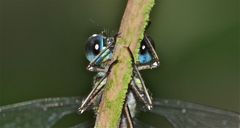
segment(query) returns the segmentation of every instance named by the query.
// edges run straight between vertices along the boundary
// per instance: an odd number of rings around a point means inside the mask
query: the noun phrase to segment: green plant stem
[[[138,53],[141,40],[143,39],[145,28],[148,23],[149,17],[150,12],[154,4],[154,0],[128,0],[128,1],[121,23],[119,31],[119,37],[118,35],[113,58],[113,60],[118,60],[117,64],[114,64],[108,77],[108,80],[104,90],[102,98],[99,107],[97,117],[95,124],[95,128],[117,128],[119,125],[124,102],[126,98],[129,82],[130,84],[132,73],[132,59],[127,48],[128,46],[136,59],[138,57]]]

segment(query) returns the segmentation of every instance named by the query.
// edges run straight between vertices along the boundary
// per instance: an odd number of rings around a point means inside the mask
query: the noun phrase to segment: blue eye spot
[[[152,59],[152,57],[150,53],[148,52],[144,54],[140,54],[139,56],[139,60],[140,64],[145,64],[151,61]]]

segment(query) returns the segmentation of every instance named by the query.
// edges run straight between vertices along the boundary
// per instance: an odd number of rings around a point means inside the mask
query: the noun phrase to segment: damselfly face
[[[107,37],[102,34],[94,34],[88,38],[86,45],[86,57],[90,63],[91,62],[101,53],[99,52],[101,52],[106,49],[109,45],[113,44],[112,48],[108,49],[110,50],[110,53],[106,54],[104,54],[98,58],[97,62],[96,60],[96,65],[101,65],[101,63],[111,59],[115,42],[115,38],[113,37]],[[139,59],[138,57],[139,64],[145,64],[149,63],[153,60],[154,56],[152,54],[150,49],[151,49],[152,48],[147,45],[147,43],[151,43],[153,49],[155,46],[153,40],[148,36],[144,36],[144,38],[141,42],[139,50]]]

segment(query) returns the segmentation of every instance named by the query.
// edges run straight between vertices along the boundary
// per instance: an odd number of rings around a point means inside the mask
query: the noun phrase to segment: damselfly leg
[[[121,123],[123,124],[120,124],[120,126],[123,125],[121,126],[126,125],[127,125],[128,128],[134,128],[133,121],[129,107],[127,103],[125,103],[124,110],[124,115],[122,116],[125,116],[121,118],[124,119],[125,117],[126,121],[127,122],[123,122],[125,121],[123,119]],[[126,123],[127,124],[124,124],[122,123]]]
[[[87,97],[82,103],[79,109],[80,113],[82,113],[87,109],[88,109],[90,105],[93,105],[91,104],[95,102],[98,97],[99,95],[100,97],[102,90],[103,92],[103,89],[106,84],[107,78],[111,70],[112,66],[116,63],[117,63],[117,60],[116,60],[112,62],[108,68],[108,71],[106,73],[102,73],[104,74],[99,80],[95,79],[94,81],[94,85],[95,84],[93,89],[91,91]]]
[[[147,105],[148,110],[151,110],[152,106],[152,99],[148,92],[148,91],[142,78],[140,73],[137,68],[135,64],[133,67],[134,73],[136,76],[135,78],[138,78],[133,80],[136,81],[134,82],[139,84],[136,84],[140,92],[141,95],[142,93],[145,101],[143,102],[146,102],[146,107]]]
[[[139,84],[141,84],[140,82],[141,82],[139,79],[135,78],[134,77],[131,83],[130,88],[134,94],[139,100],[140,98],[140,100],[147,108],[151,108],[152,104],[149,104],[149,102],[147,102],[147,97],[144,92],[144,91],[141,85],[140,85],[141,87],[139,87]]]
[[[93,104],[95,100],[96,102],[97,96],[99,96],[100,95],[106,82],[107,76],[107,74],[106,74],[100,79],[95,81],[97,82],[93,84],[95,84],[93,89],[91,91],[87,97],[82,103],[80,109],[79,107],[79,112],[82,113],[92,105],[92,102]]]

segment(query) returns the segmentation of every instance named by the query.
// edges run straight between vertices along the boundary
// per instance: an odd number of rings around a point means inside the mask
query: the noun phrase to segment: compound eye
[[[90,37],[88,39],[86,46],[86,55],[87,59],[91,62],[101,51],[103,48],[104,43],[105,39],[105,37],[101,35],[97,34],[95,34]]]
[[[145,41],[150,41],[150,42],[154,48],[154,43],[152,39],[148,36],[145,36],[143,40],[141,42],[139,53],[139,60],[140,64],[145,64],[151,61],[152,60],[152,56],[149,48],[147,45],[147,42]]]
[[[148,48],[146,43],[148,43],[145,41],[149,41],[155,50],[155,46],[154,42],[150,36],[144,36],[144,38],[141,42],[140,49],[140,55],[144,55],[148,53],[149,53],[150,49],[149,51],[149,46]]]

